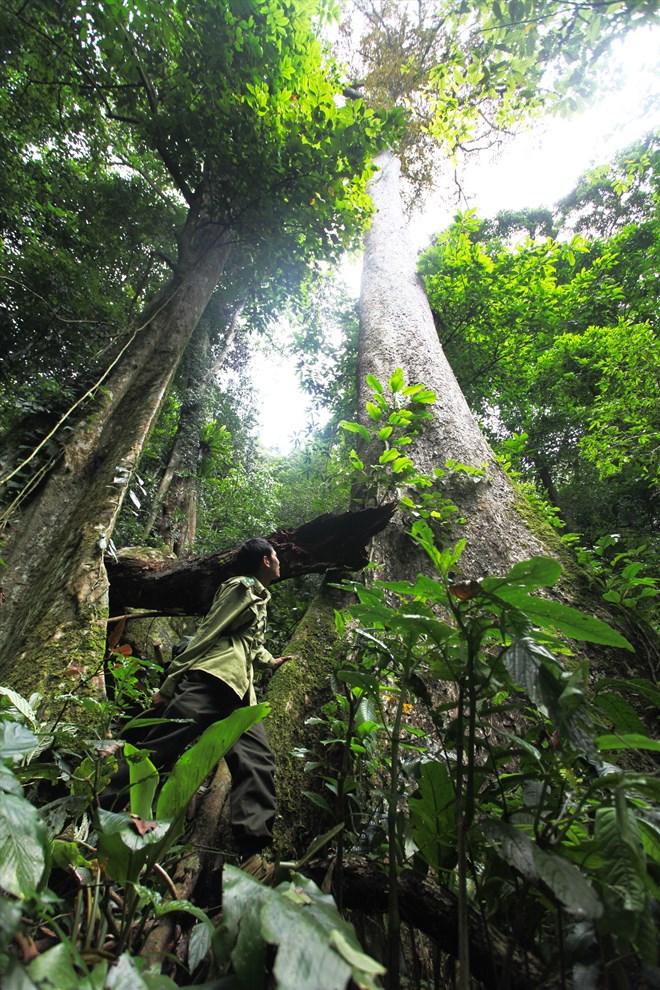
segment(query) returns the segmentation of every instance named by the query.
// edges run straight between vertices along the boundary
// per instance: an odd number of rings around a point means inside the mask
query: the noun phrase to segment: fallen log
[[[538,955],[523,948],[491,925],[487,925],[477,910],[470,908],[468,919],[471,973],[487,988],[495,990],[505,986],[511,990],[528,990],[541,987],[545,990],[558,990],[562,982],[553,975],[548,975]],[[400,875],[397,884],[401,919],[433,940],[443,952],[458,958],[458,907],[456,895],[433,880],[410,871]],[[344,908],[370,915],[386,915],[388,908],[388,876],[377,864],[364,861],[344,863],[342,874],[342,902]],[[324,881],[327,866],[312,862],[305,865],[304,872],[320,886]]]
[[[239,547],[234,546],[195,559],[166,561],[150,559],[136,552],[134,556],[121,554],[117,559],[106,557],[106,566],[110,583],[111,615],[117,615],[125,608],[157,609],[161,614],[204,615],[209,609],[218,586],[235,573],[235,560]],[[367,545],[373,536],[384,529],[395,511],[396,503],[341,514],[325,514],[295,529],[282,529],[266,537],[276,549],[281,565],[280,580],[311,573],[323,573],[335,569],[358,570],[368,563]]]

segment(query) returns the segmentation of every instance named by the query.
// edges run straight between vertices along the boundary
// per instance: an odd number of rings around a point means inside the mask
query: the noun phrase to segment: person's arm
[[[286,661],[294,658],[294,655],[286,655],[275,659],[266,648],[262,646],[257,651],[253,660],[254,665],[261,668],[268,668],[275,670]]]

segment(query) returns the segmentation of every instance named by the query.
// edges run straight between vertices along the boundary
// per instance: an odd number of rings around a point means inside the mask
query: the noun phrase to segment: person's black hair
[[[260,565],[264,556],[270,557],[274,549],[272,545],[266,540],[262,538],[253,538],[243,543],[239,549],[236,557],[235,566],[236,575],[255,575],[258,571]]]

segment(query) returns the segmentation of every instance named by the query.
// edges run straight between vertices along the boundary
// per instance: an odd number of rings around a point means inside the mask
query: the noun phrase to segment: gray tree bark
[[[223,366],[235,339],[241,307],[236,307],[229,322],[221,349],[209,368],[211,341],[215,328],[209,334],[204,326],[206,319],[202,320],[188,350],[186,361],[188,368],[183,404],[176,434],[173,441],[168,460],[144,529],[147,536],[154,532],[179,558],[190,557],[195,540],[197,516],[198,470],[200,451],[200,431],[204,423],[209,392],[214,376]]]
[[[179,237],[179,261],[173,277],[145,312],[86,415],[72,431],[63,447],[61,460],[25,511],[11,520],[3,552],[8,568],[2,573],[3,602],[0,608],[0,682],[14,686],[24,694],[37,690],[50,699],[80,683],[102,690],[101,666],[104,654],[108,596],[108,582],[102,556],[142,449],[182,355],[218,281],[230,250],[230,230],[209,221],[201,195]]]
[[[430,407],[433,417],[405,453],[427,474],[450,459],[477,468],[487,466],[488,481],[455,480],[446,491],[467,520],[465,525],[453,528],[452,539],[466,537],[469,543],[459,566],[470,579],[502,571],[518,560],[547,551],[543,540],[529,530],[518,507],[521,500],[497,463],[470,410],[440,344],[406,227],[399,190],[400,163],[390,153],[381,153],[376,160],[378,170],[369,186],[376,210],[366,241],[361,294],[361,313],[358,370],[359,407],[362,411],[371,393],[364,376],[372,374],[385,384],[397,367],[402,368],[407,383],[422,383],[437,394],[437,403]],[[421,569],[421,558],[400,526],[392,525],[375,542],[375,557],[384,567],[383,576],[409,577]]]

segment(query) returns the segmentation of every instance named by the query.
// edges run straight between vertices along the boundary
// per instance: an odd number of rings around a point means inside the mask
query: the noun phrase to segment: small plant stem
[[[99,916],[99,900],[101,887],[100,884],[100,871],[96,877],[93,890],[93,898],[88,910],[88,919],[87,928],[84,946],[85,950],[89,950],[92,945],[93,936],[95,929],[95,921]]]
[[[467,889],[467,858],[466,827],[464,809],[464,743],[463,732],[465,712],[465,694],[466,678],[461,678],[459,689],[457,724],[457,763],[456,796],[457,854],[458,889],[458,957],[459,963],[458,990],[470,990],[470,978]]]
[[[338,779],[337,808],[338,818],[346,827],[347,805],[344,787],[350,766],[350,745],[355,723],[356,701],[348,687],[346,687],[346,694],[349,705],[349,715],[344,746],[342,756],[342,763]],[[337,850],[333,889],[338,910],[342,912],[343,902],[343,869],[345,838],[345,827],[337,837]]]
[[[560,973],[561,986],[562,990],[566,990],[567,985],[566,980],[565,951],[564,934],[561,908],[557,905],[557,920],[559,947]]]
[[[389,990],[398,990],[400,983],[399,963],[400,951],[400,918],[398,896],[398,863],[396,835],[396,821],[399,795],[398,786],[398,777],[400,730],[404,705],[407,695],[403,687],[399,696],[391,739],[391,763],[390,790],[388,800],[388,930],[388,979],[387,983]]]

